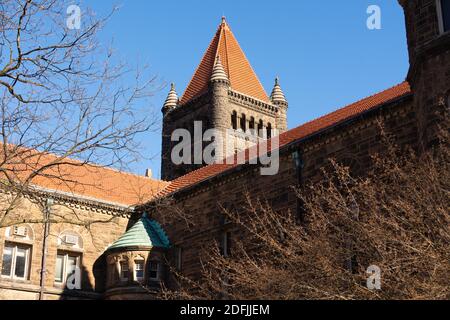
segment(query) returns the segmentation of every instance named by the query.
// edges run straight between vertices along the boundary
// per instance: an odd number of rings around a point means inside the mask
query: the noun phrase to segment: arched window
[[[272,127],[271,123],[268,123],[267,128],[267,139],[271,139],[272,137]]]
[[[254,134],[255,128],[255,118],[253,117],[251,117],[249,123],[249,128],[252,134]]]
[[[233,130],[237,130],[237,112],[235,111],[234,110],[231,116],[231,122],[232,128]]]
[[[31,253],[34,236],[31,226],[27,225],[19,225],[21,226],[7,227],[5,233],[5,241],[2,258],[2,264],[1,277],[13,280],[28,280],[29,278],[31,262]]]
[[[258,133],[259,137],[263,137],[264,133],[263,134],[264,125],[263,127],[263,122],[261,119],[258,124]]]
[[[246,115],[244,114],[241,115],[240,124],[240,129],[245,132],[246,130]]]
[[[64,231],[59,235],[57,245],[57,253],[55,269],[55,284],[65,286],[70,283],[75,289],[80,290],[81,288],[81,265],[83,246],[83,241],[81,236],[77,233],[73,231]]]

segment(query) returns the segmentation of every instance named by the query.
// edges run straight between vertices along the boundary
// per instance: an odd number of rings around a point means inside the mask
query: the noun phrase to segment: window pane
[[[450,0],[441,0],[442,14],[444,27],[444,31],[450,31]]]
[[[12,256],[13,248],[9,247],[10,246],[5,246],[3,254],[2,271],[1,275],[2,274],[4,276],[11,276],[12,258]]]
[[[18,278],[25,278],[26,260],[26,258],[28,250],[21,248],[17,248],[16,254],[15,275]]]
[[[129,276],[129,270],[128,263],[124,262],[121,262],[121,280],[124,281],[128,280]]]
[[[150,262],[149,267],[149,278],[152,279],[158,279],[158,263],[156,262]]]
[[[63,282],[63,266],[64,256],[60,255],[57,255],[56,266],[55,277],[55,281],[61,283]]]
[[[144,261],[135,261],[135,269],[136,279],[138,280],[142,280],[144,277]]]
[[[67,261],[66,274],[67,275],[66,280],[66,282],[68,278],[75,273],[75,271],[77,263],[77,257],[71,257],[69,256]]]

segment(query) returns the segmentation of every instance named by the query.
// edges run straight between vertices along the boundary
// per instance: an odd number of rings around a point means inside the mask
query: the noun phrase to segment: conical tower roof
[[[272,92],[271,97],[272,102],[276,103],[277,102],[287,103],[284,93],[281,88],[279,84],[279,79],[278,76],[275,80],[275,84]]]
[[[163,108],[173,108],[177,106],[179,100],[178,97],[177,92],[176,92],[174,83],[171,84],[171,88],[170,90],[163,106]]]
[[[270,102],[268,96],[245,55],[225,19],[226,18],[222,18],[222,22],[219,27],[206,52],[180,101],[182,105],[206,92],[211,78],[217,57],[220,57],[221,64],[229,79],[231,88],[239,92],[266,102]]]
[[[150,249],[154,247],[165,248],[170,248],[170,243],[167,236],[160,225],[160,224],[155,221],[148,218],[145,214],[139,221],[124,234],[114,243],[107,250],[121,249],[144,248]]]

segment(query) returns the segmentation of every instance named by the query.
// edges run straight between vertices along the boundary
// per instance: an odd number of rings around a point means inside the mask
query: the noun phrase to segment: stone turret
[[[229,103],[228,92],[230,88],[230,82],[227,74],[222,64],[219,56],[217,56],[210,80],[211,102],[211,124],[213,128],[221,132],[225,132],[225,130],[229,128]],[[216,152],[216,156],[219,160],[225,156],[224,150],[217,149]],[[219,145],[223,145],[223,141],[220,140],[221,137],[217,137]]]
[[[275,84],[270,98],[273,104],[277,106],[278,106],[278,111],[276,121],[276,126],[280,133],[285,132],[287,129],[287,115],[288,103],[279,83],[279,79],[278,76],[275,80]]]

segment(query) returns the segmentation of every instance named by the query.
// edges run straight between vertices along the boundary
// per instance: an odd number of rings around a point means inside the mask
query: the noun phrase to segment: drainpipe
[[[48,244],[47,240],[49,235],[50,225],[50,209],[54,202],[53,199],[47,199],[44,210],[44,233],[42,251],[41,265],[40,280],[40,285],[39,300],[44,300],[45,285],[46,279],[46,261],[48,250]]]
[[[296,183],[300,186],[304,185],[303,184],[303,167],[304,169],[303,153],[299,150],[297,150],[292,153],[292,157],[294,162],[294,164],[296,171]],[[305,212],[303,200],[297,197],[297,204],[296,208],[297,218],[300,223],[304,223],[304,210]]]

